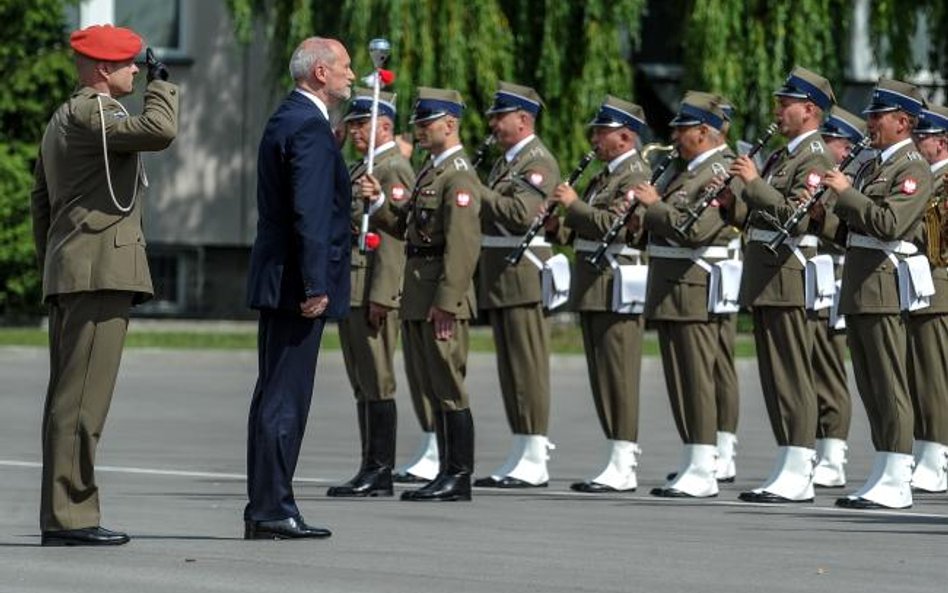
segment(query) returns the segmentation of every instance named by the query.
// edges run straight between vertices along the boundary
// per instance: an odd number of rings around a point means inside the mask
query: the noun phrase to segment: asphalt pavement
[[[338,350],[321,355],[309,427],[298,469],[297,498],[308,522],[331,527],[335,535],[327,541],[242,541],[246,416],[257,363],[253,352],[127,350],[97,461],[105,527],[129,531],[134,541],[117,549],[40,548],[37,522],[40,450],[39,429],[48,371],[45,349],[0,347],[0,592],[352,592],[741,592],[866,592],[945,591],[948,586],[948,495],[917,496],[913,509],[902,511],[852,511],[834,508],[835,498],[859,485],[871,466],[872,452],[862,404],[856,403],[849,455],[850,489],[817,491],[816,503],[773,507],[738,502],[737,493],[759,485],[770,471],[776,449],[765,413],[754,360],[742,359],[738,364],[742,395],[736,484],[724,485],[719,498],[699,501],[660,500],[646,494],[677,466],[680,444],[670,415],[659,359],[644,359],[642,380],[639,489],[634,493],[601,496],[571,493],[568,483],[593,476],[605,460],[606,448],[593,407],[582,357],[554,356],[551,481],[549,487],[528,492],[477,490],[471,503],[422,504],[390,499],[342,500],[325,498],[326,486],[349,479],[358,466],[355,408]],[[503,462],[510,439],[500,400],[493,354],[472,354],[467,375],[477,433],[477,476],[487,473]],[[400,374],[399,462],[412,453],[420,435]]]

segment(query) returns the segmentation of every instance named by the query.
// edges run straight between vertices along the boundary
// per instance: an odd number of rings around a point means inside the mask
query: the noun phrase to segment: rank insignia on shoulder
[[[393,201],[401,201],[406,198],[407,191],[405,187],[397,184],[392,186],[391,191]]]
[[[636,172],[644,172],[645,168],[643,162],[637,159],[631,159],[630,166],[630,170]]]
[[[813,141],[810,145],[810,149],[811,153],[816,154],[824,154],[825,150],[822,143],[819,141]]]
[[[123,119],[127,117],[128,117],[127,114],[122,111],[116,111],[112,113],[112,117],[116,119]]]
[[[528,178],[531,184],[535,186],[539,186],[544,182],[544,177],[542,173],[534,171],[529,173]]]
[[[719,162],[714,162],[711,166],[711,171],[714,176],[722,176],[727,174],[727,171],[723,165]]]
[[[460,157],[454,159],[453,162],[455,169],[459,171],[463,171],[470,170],[466,160]]]
[[[922,156],[919,152],[915,151],[911,151],[907,153],[906,158],[911,161],[920,160],[924,159],[923,158]]]
[[[910,177],[904,180],[901,185],[901,192],[907,195],[913,195],[917,190],[917,181]]]
[[[545,152],[541,146],[535,146],[529,151],[528,156],[542,157],[545,156]]]
[[[471,195],[468,191],[460,190],[456,192],[456,199],[455,199],[457,206],[462,207],[466,207],[470,205],[471,199]]]

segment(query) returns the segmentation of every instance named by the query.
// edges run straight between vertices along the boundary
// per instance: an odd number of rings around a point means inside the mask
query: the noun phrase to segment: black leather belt
[[[410,244],[406,244],[406,254],[408,258],[427,257],[443,257],[445,249],[443,245],[437,246],[419,246]]]

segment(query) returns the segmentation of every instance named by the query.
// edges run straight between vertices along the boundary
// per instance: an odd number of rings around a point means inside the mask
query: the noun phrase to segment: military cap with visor
[[[133,59],[140,53],[143,45],[142,38],[131,29],[107,25],[94,25],[73,32],[70,36],[70,45],[76,53],[95,60],[121,62]]]
[[[591,127],[607,127],[611,128],[628,127],[633,131],[640,134],[648,127],[645,120],[644,111],[640,106],[608,94],[595,116],[587,125]]]
[[[719,130],[724,126],[726,118],[720,102],[720,97],[709,93],[697,91],[687,91],[681,102],[678,112],[668,125],[675,127],[687,127],[705,124]]]
[[[344,121],[349,121],[370,118],[373,99],[373,90],[365,88],[356,88],[354,91],[354,97],[350,102],[348,110],[344,117]],[[378,116],[386,116],[390,118],[394,121],[396,115],[395,94],[383,91],[380,91],[379,95],[378,110]]]
[[[460,118],[465,106],[459,92],[452,89],[444,89],[428,87],[419,87],[418,96],[408,123],[413,124],[427,122],[449,115]]]
[[[494,93],[493,102],[485,114],[491,115],[523,110],[536,117],[544,106],[541,97],[534,89],[529,87],[501,81],[498,90]]]
[[[780,89],[774,92],[774,96],[779,96],[809,100],[826,112],[836,101],[831,85],[826,78],[802,67],[797,66],[791,72]]]
[[[941,134],[948,133],[948,108],[941,106],[932,105],[922,111],[917,125],[914,131],[915,134],[928,135]]]
[[[825,137],[847,139],[854,143],[861,141],[865,135],[867,130],[865,121],[861,118],[838,106],[834,105],[819,130],[821,135]]]
[[[901,81],[881,78],[874,89],[870,104],[862,113],[881,113],[901,110],[910,115],[916,117],[920,115],[926,104],[917,86]]]

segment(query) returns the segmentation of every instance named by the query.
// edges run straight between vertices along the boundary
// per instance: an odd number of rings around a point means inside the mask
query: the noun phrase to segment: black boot
[[[397,417],[395,400],[384,400],[359,404],[360,426],[362,430],[363,453],[361,466],[357,475],[343,485],[329,488],[326,496],[335,497],[393,496],[392,471],[394,464]]]
[[[441,470],[435,479],[420,489],[404,492],[401,500],[420,501],[471,501],[471,476],[473,471],[474,433],[473,419],[469,409],[457,411],[443,412],[438,426],[439,436],[439,445],[444,444],[441,463]]]

